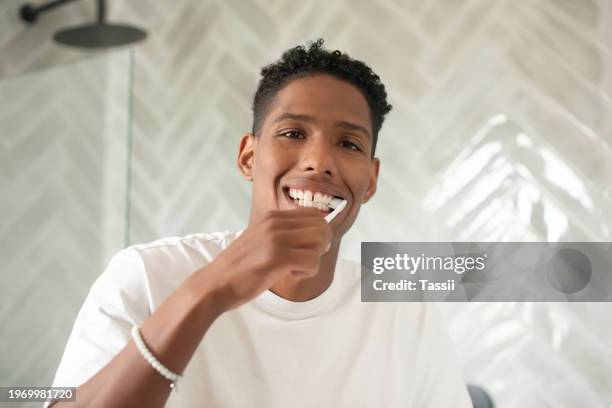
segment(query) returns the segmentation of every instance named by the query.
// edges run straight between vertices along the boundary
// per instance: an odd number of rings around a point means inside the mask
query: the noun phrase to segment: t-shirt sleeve
[[[112,258],[106,269],[93,284],[78,314],[53,382],[53,386],[78,386],[84,383],[108,363],[127,343],[131,337],[131,327],[135,324],[142,324],[150,315],[150,295],[147,289],[143,260],[135,248],[130,247],[119,252]]]
[[[418,367],[424,367],[421,378],[416,407],[427,408],[441,408],[445,407],[466,408],[473,407],[461,369],[447,330],[443,320],[438,311],[435,303],[423,303],[424,307],[423,320],[423,330],[425,334],[422,338],[420,357],[427,359]]]

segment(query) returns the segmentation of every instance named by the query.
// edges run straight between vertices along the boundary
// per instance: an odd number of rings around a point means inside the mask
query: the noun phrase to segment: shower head
[[[65,45],[86,48],[100,48],[126,45],[137,42],[143,39],[147,36],[146,32],[138,28],[127,25],[106,23],[106,4],[105,0],[97,0],[98,10],[98,15],[97,22],[91,24],[87,24],[61,30],[54,35],[55,42]],[[29,23],[35,22],[39,14],[55,7],[73,0],[54,0],[42,6],[34,7],[30,5],[26,5],[22,7],[20,13],[23,20]]]
[[[100,24],[93,24],[83,25],[58,31],[54,36],[55,41],[61,44],[71,46],[89,48],[97,48],[117,46],[121,46],[140,41],[146,37],[146,32],[134,27],[124,25],[104,23]]]

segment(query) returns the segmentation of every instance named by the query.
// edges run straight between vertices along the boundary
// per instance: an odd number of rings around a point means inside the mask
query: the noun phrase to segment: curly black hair
[[[329,74],[355,85],[363,94],[368,104],[371,116],[373,141],[372,146],[372,158],[375,151],[379,132],[382,126],[385,116],[393,107],[387,103],[387,95],[384,85],[376,74],[362,61],[351,59],[348,55],[336,50],[331,52],[323,47],[324,39],[319,39],[314,42],[310,42],[308,49],[303,46],[297,46],[284,52],[280,60],[264,67],[261,71],[262,76],[255,94],[252,107],[253,115],[253,125],[252,134],[258,135],[264,120],[275,96],[283,87],[293,80],[321,73]]]

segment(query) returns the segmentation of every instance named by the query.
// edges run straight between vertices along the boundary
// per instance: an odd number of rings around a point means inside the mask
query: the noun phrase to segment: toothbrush
[[[332,220],[346,207],[347,203],[347,201],[342,199],[336,198],[332,198],[328,206],[334,209],[331,213],[326,216],[325,217],[326,222],[331,223]]]

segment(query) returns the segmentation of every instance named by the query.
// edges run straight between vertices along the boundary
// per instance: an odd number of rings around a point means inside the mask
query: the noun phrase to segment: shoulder
[[[154,304],[156,299],[165,297],[186,278],[197,269],[207,264],[231,243],[242,232],[224,231],[225,232],[200,233],[162,238],[146,243],[134,244],[116,253],[109,262],[107,267],[94,284],[94,288],[101,292],[108,293],[119,290],[126,296],[135,296],[146,297]]]
[[[197,250],[202,250],[205,252],[212,250],[225,248],[243,232],[241,231],[222,231],[224,232],[201,233],[195,233],[182,236],[171,236],[157,239],[147,243],[135,244],[125,249],[131,248],[142,254],[153,253],[166,250],[170,251],[175,250],[183,250],[190,248]]]
[[[126,252],[134,252],[138,254],[146,268],[163,265],[168,267],[168,263],[177,266],[183,265],[188,266],[198,265],[202,263],[209,262],[228,246],[240,235],[242,231],[222,231],[224,232],[202,233],[196,233],[183,236],[174,236],[162,238],[147,243],[135,244],[125,249]]]

